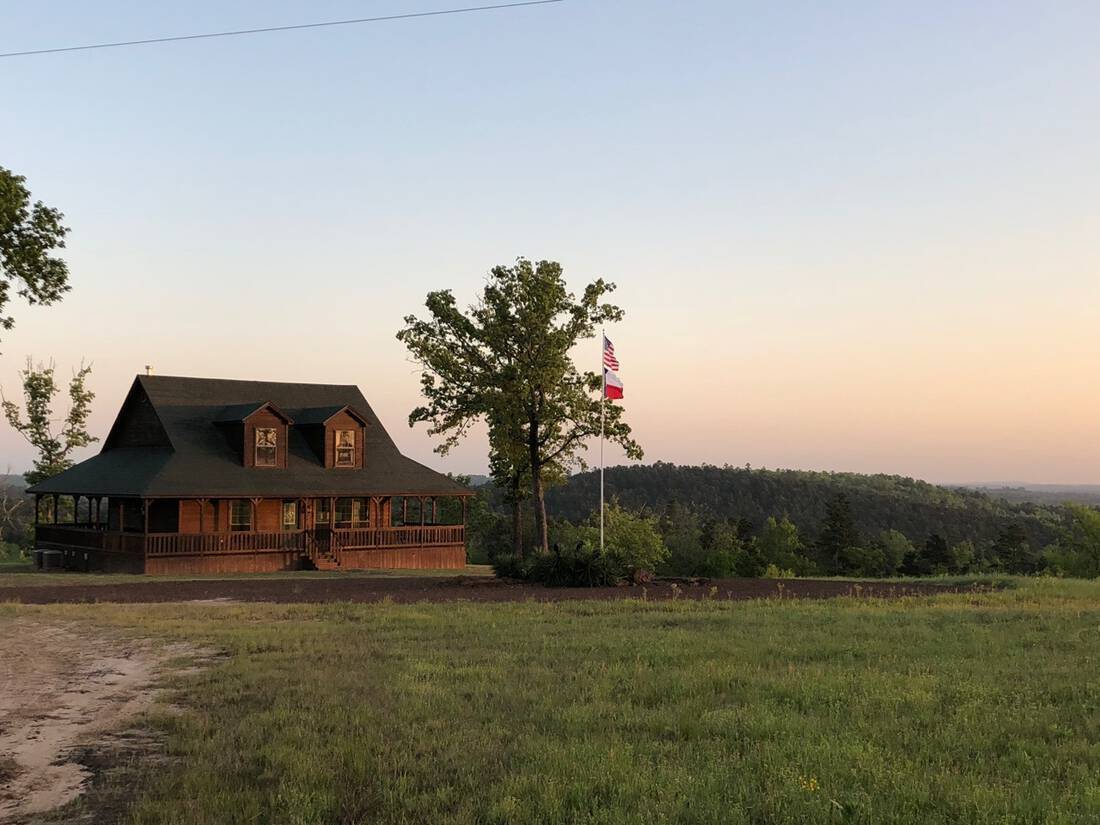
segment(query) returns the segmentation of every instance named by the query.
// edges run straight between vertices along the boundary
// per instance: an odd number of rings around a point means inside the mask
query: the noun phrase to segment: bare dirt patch
[[[342,601],[375,602],[387,599],[395,602],[498,601],[547,601],[632,598],[663,599],[684,598],[734,600],[765,598],[830,598],[846,596],[884,598],[973,591],[974,587],[927,582],[897,583],[871,581],[735,579],[705,580],[692,584],[684,582],[655,582],[645,586],[596,588],[549,588],[488,578],[409,576],[370,578],[337,574],[328,577],[168,580],[135,577],[132,582],[104,584],[49,584],[0,587],[0,600],[34,604],[108,602],[118,603],[193,602],[221,603],[244,602],[315,603]]]
[[[181,646],[156,649],[148,643],[94,635],[91,631],[18,618],[4,625],[0,642],[0,824],[59,807],[80,795],[91,773],[80,758],[81,750],[101,742],[109,735],[121,730],[153,702],[156,671],[167,659],[188,652]]]

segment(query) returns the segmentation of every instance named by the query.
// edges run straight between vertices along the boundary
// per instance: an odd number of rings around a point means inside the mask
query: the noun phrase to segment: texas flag
[[[603,341],[603,363],[604,385],[604,397],[608,399],[623,399],[623,384],[614,371],[619,368],[619,363],[615,355],[613,344],[605,335]]]

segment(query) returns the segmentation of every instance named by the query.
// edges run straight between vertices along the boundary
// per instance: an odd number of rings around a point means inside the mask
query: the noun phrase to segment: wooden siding
[[[268,552],[255,552],[200,556],[167,556],[151,557],[146,560],[144,572],[151,575],[178,575],[244,573],[260,573],[302,569],[301,557],[296,553]]]
[[[449,547],[429,547],[394,549],[377,548],[356,550],[342,550],[340,562],[341,569],[352,570],[375,569],[464,569],[467,560],[466,551],[463,544]]]

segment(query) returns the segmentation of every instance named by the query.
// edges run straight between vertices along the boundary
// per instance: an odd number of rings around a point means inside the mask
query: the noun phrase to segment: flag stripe
[[[615,373],[610,370],[605,368],[604,373],[604,397],[610,399],[619,399],[623,398],[624,387],[621,381]]]
[[[606,368],[612,370],[618,370],[620,365],[615,355],[613,343],[604,335],[603,358],[603,363]]]

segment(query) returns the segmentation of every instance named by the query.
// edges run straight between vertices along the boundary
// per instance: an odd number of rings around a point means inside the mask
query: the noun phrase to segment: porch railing
[[[429,526],[410,526],[386,528],[361,528],[337,529],[333,531],[333,537],[340,549],[372,548],[461,544],[465,539],[465,528],[461,525],[431,525]]]
[[[197,534],[150,534],[145,537],[145,553],[150,556],[185,554],[203,554],[269,551],[300,553],[305,551],[305,533],[300,531],[258,532],[241,531]]]
[[[461,525],[438,525],[324,529],[316,531],[230,532],[183,534],[178,533],[148,534],[110,532],[87,526],[38,524],[36,538],[39,543],[78,549],[91,549],[148,556],[189,555],[252,552],[288,552],[312,556],[319,549],[337,556],[342,550],[361,549],[446,546],[463,544],[465,540],[465,527]]]

